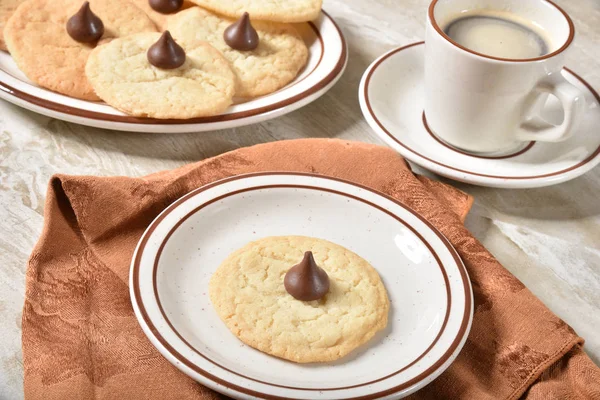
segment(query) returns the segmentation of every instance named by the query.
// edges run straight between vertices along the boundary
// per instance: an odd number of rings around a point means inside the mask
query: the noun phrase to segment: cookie
[[[206,41],[223,53],[224,57],[229,61],[236,76],[236,97],[254,97],[264,95],[279,89],[293,80],[306,63],[308,55],[308,50],[303,40],[293,26],[289,24],[259,21],[251,21],[259,36],[259,44],[255,50],[247,51],[234,50],[226,44],[222,34],[235,20],[219,16],[211,12],[198,7],[194,7],[174,15],[168,21],[169,30],[177,40],[188,47],[192,47],[199,43]]]
[[[266,237],[248,244],[230,255],[218,268],[211,278],[209,289],[210,298],[219,316],[235,336],[248,345],[269,354],[299,363],[332,361],[341,358],[368,341],[387,325],[389,302],[385,288],[376,270],[365,260],[343,247],[325,240],[300,236]],[[320,300],[300,301],[291,296],[284,287],[284,277],[287,271],[301,260],[305,251],[312,251],[317,264],[326,271],[330,282],[329,292]]]
[[[24,0],[0,0],[0,50],[7,50],[7,48],[4,39],[3,31],[6,24],[8,20],[17,8]]]
[[[94,46],[78,42],[71,38],[66,30],[67,20],[79,10],[83,2],[79,0],[27,0],[19,6],[9,20],[4,31],[5,40],[8,48],[16,63],[29,79],[41,86],[63,94],[87,100],[99,100],[85,76],[85,63]],[[98,45],[117,37],[139,32],[156,32],[154,25],[141,9],[126,1],[114,0],[90,0],[91,9],[104,23],[104,33]]]
[[[321,10],[323,0],[231,0],[227,1],[219,0],[190,0],[200,6],[218,13],[224,15],[234,18],[239,18],[244,12],[248,12],[250,16],[258,20],[272,21],[277,22],[304,22],[313,20],[317,18]]]
[[[95,49],[90,55],[86,68],[86,75],[97,94],[108,104],[130,115],[166,119],[184,119],[219,114],[231,105],[234,92],[234,76],[228,64],[219,51],[206,43],[198,44],[191,50],[186,49],[186,59],[182,66],[174,69],[160,69],[150,64],[146,52],[161,37],[160,33],[141,33],[117,39]]]
[[[176,14],[164,14],[157,11],[153,9],[150,5],[148,0],[128,0],[145,12],[148,17],[152,20],[156,27],[159,31],[163,31],[167,29],[167,19],[172,16]],[[184,1],[182,6],[179,12],[193,6],[193,4],[186,1]]]

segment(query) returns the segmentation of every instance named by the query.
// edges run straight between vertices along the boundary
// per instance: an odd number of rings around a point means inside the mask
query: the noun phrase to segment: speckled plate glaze
[[[165,120],[131,117],[103,103],[80,100],[66,96],[41,88],[29,81],[16,65],[8,53],[0,51],[0,97],[26,109],[51,117],[88,126],[125,131],[174,133],[208,131],[243,126],[275,118],[297,109],[315,100],[331,88],[343,73],[347,62],[347,46],[342,33],[332,18],[324,10],[315,21],[296,25],[309,49],[309,58],[307,64],[295,80],[277,92],[247,101],[238,101],[222,115],[184,120]]]
[[[587,172],[600,163],[600,136],[597,129],[600,124],[600,96],[588,83],[572,71],[565,68],[562,72],[566,79],[584,92],[588,110],[577,132],[570,138],[560,143],[538,142],[523,143],[523,147],[508,154],[492,154],[480,155],[464,152],[448,145],[436,137],[428,127],[423,113],[424,93],[423,81],[424,69],[424,46],[423,41],[391,50],[373,62],[364,74],[359,89],[359,100],[364,117],[373,130],[389,145],[409,160],[440,175],[456,180],[478,185],[505,188],[531,188],[552,185],[573,179]],[[542,115],[548,122],[559,123],[563,117],[561,105],[556,98],[550,96],[543,109]]]
[[[427,385],[451,364],[463,346],[471,325],[473,304],[470,282],[460,258],[446,239],[422,217],[396,201],[370,189],[347,182],[315,175],[276,173],[260,173],[229,178],[200,188],[179,199],[158,216],[141,238],[133,258],[130,279],[130,288],[133,307],[144,332],[161,353],[179,369],[201,383],[229,396],[237,398],[301,399],[348,399],[401,398]],[[336,362],[320,364],[297,364],[270,356],[241,343],[217,316],[208,296],[208,283],[213,272],[231,252],[256,239],[276,235],[304,235],[326,239],[344,246],[369,261],[378,271],[387,289],[391,304],[388,327],[364,346]]]

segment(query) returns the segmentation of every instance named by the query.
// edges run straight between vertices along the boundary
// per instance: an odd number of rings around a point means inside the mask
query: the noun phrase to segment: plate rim
[[[361,184],[334,177],[310,173],[265,171],[231,176],[202,186],[177,199],[157,216],[147,228],[139,241],[132,258],[130,273],[130,295],[136,316],[144,331],[154,345],[168,358],[172,358],[182,364],[218,387],[224,387],[236,393],[270,399],[286,399],[286,397],[259,392],[234,384],[203,369],[174,349],[153,324],[148,313],[142,311],[143,307],[139,284],[140,266],[143,250],[151,235],[168,214],[193,196],[220,185],[234,181],[263,176],[298,176],[340,182],[369,192],[390,201],[414,216],[441,241],[452,257],[461,277],[461,281],[465,295],[464,308],[459,329],[443,354],[421,373],[405,382],[374,394],[351,397],[347,399],[372,399],[397,393],[417,390],[420,384],[433,380],[447,368],[462,349],[471,328],[474,302],[471,283],[465,266],[455,249],[442,233],[421,215],[408,206],[386,194]],[[323,391],[346,390],[371,384],[387,379],[409,368],[417,362],[434,347],[445,328],[447,317],[437,336],[424,353],[401,369],[376,380],[359,385],[339,388],[316,389],[289,387],[258,380],[231,371],[227,368],[208,360],[219,368],[247,379],[271,386],[300,391]],[[327,191],[353,198],[375,207],[391,216],[409,228],[430,250],[438,262],[440,269],[446,271],[436,252],[417,230],[398,215],[365,199],[333,189],[320,187],[316,185],[309,188]],[[224,195],[209,199],[188,212],[171,227],[168,234],[162,240],[154,260],[152,274],[154,297],[158,299],[156,280],[157,265],[160,252],[173,232],[189,217],[203,207],[221,198],[235,193],[228,191]],[[302,184],[281,183],[274,185],[280,187],[298,187]],[[265,185],[256,184],[243,188],[247,190],[255,190]],[[168,325],[181,340],[181,336],[173,328],[169,320],[164,318]],[[181,341],[193,351],[196,351],[185,339]],[[447,296],[450,296],[450,289],[446,276]],[[163,317],[165,313],[157,300]],[[448,315],[451,308],[448,302]]]
[[[96,126],[100,123],[118,124],[129,129],[155,126],[156,127],[188,127],[224,123],[235,124],[250,118],[264,116],[274,113],[292,105],[297,104],[326,89],[336,82],[345,69],[348,61],[348,48],[346,40],[336,21],[325,10],[321,10],[320,16],[316,20],[306,22],[314,32],[321,44],[322,52],[318,62],[311,72],[300,81],[280,89],[278,91],[286,90],[310,76],[320,65],[326,50],[326,46],[319,25],[324,22],[331,23],[341,44],[341,49],[339,57],[335,64],[322,79],[294,96],[285,98],[268,105],[228,114],[186,119],[164,119],[144,118],[126,115],[115,115],[68,106],[54,101],[45,99],[13,87],[0,78],[0,97],[17,105],[39,113],[45,113],[49,116],[59,115],[68,121]],[[25,82],[23,84],[32,85]]]
[[[480,185],[503,188],[530,188],[546,186],[567,181],[582,175],[596,166],[600,161],[600,145],[587,157],[576,164],[567,168],[557,171],[540,175],[512,177],[486,174],[460,169],[443,163],[416,151],[402,141],[387,128],[379,119],[370,103],[369,86],[372,77],[379,66],[387,59],[409,48],[425,45],[425,41],[418,41],[409,44],[391,49],[372,62],[363,74],[359,87],[359,100],[361,109],[366,121],[379,137],[383,139],[393,148],[406,158],[434,172],[446,177],[463,182]],[[564,69],[588,89],[591,95],[600,103],[600,94],[583,78],[568,67],[564,67]],[[474,157],[481,158],[476,155]]]

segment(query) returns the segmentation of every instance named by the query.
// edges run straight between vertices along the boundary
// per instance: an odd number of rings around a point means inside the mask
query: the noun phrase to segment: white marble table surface
[[[20,321],[24,295],[24,281],[26,261],[42,230],[44,199],[49,178],[53,173],[139,176],[207,158],[239,147],[278,140],[311,137],[331,137],[383,144],[370,129],[362,117],[357,98],[359,80],[366,67],[378,56],[389,49],[423,39],[424,34],[425,12],[429,0],[325,0],[324,7],[338,22],[349,43],[349,63],[345,74],[333,89],[314,103],[281,118],[256,125],[217,132],[173,135],[125,133],[84,127],[40,116],[0,100],[0,399],[18,399],[23,397]],[[600,167],[579,178],[553,187],[527,190],[502,190],[451,183],[476,197],[476,203],[466,223],[468,227],[501,262],[556,313],[587,340],[585,348],[596,363],[600,365]],[[554,0],[572,16],[577,28],[577,37],[567,64],[595,87],[600,89],[600,0]]]

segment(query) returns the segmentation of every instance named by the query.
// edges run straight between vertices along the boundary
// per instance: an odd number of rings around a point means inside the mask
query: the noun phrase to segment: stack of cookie
[[[233,98],[252,98],[276,91],[293,80],[307,62],[308,49],[292,23],[312,20],[319,15],[322,0],[236,0],[224,2],[219,0],[193,0],[195,4],[177,0],[56,0],[3,0],[0,4],[0,49],[7,49],[27,77],[40,86],[68,96],[91,101],[102,100],[129,115],[165,119],[183,119],[221,114],[233,103]]]

